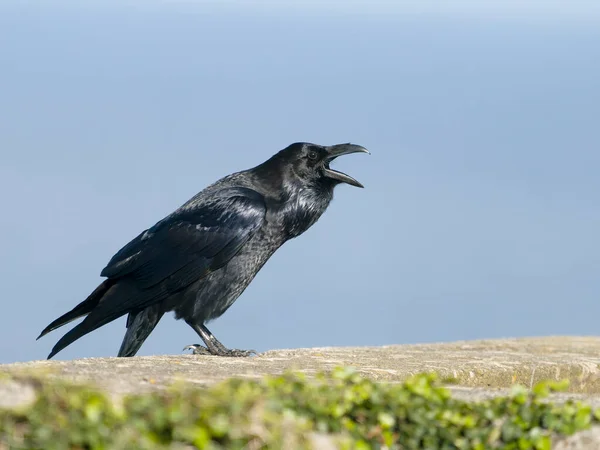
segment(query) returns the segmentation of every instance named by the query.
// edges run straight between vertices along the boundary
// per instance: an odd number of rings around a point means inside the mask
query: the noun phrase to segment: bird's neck
[[[284,189],[284,195],[279,207],[282,214],[282,227],[290,239],[298,236],[310,228],[320,217],[325,211],[331,202],[333,195],[333,189],[324,189],[318,186],[304,186],[288,189]]]

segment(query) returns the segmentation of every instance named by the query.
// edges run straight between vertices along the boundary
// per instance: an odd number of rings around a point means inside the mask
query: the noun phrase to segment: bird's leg
[[[204,355],[208,354],[217,356],[240,357],[247,357],[257,353],[256,351],[250,350],[228,349],[214,337],[214,335],[203,325],[187,322],[197,333],[201,337],[205,344],[206,348],[198,344],[188,346],[183,350],[192,349],[194,354],[200,354]]]

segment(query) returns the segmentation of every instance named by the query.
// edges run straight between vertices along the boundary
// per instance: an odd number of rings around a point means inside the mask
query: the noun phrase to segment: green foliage
[[[434,375],[418,375],[401,384],[382,384],[362,377],[351,369],[341,368],[330,374],[319,374],[315,379],[291,373],[258,381],[233,379],[207,389],[173,388],[166,392],[131,396],[114,403],[98,391],[59,383],[39,384],[39,394],[35,403],[24,411],[0,410],[0,448],[65,449],[191,448],[210,449],[312,448],[315,433],[323,433],[332,437],[340,448],[369,449],[484,449],[545,450],[551,448],[551,438],[556,435],[568,435],[598,422],[600,414],[588,406],[572,401],[558,406],[544,400],[552,392],[566,389],[565,383],[546,382],[539,384],[531,391],[517,385],[509,396],[476,403],[455,400]]]

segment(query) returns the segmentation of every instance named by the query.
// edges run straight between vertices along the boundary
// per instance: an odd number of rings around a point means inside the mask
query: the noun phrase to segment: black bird
[[[251,169],[226,176],[203,190],[171,214],[140,234],[115,254],[100,274],[106,279],[80,304],[48,325],[38,338],[82,316],[86,316],[84,320],[64,335],[53,348],[48,359],[84,335],[128,313],[126,333],[118,354],[121,357],[134,356],[166,311],[174,311],[177,319],[184,319],[198,334],[206,346],[196,345],[187,346],[193,353],[226,356],[248,356],[256,352],[225,348],[206,327],[205,323],[220,316],[235,302],[269,258],[286,241],[302,234],[317,221],[332,200],[334,187],[341,183],[363,187],[356,179],[330,168],[330,162],[339,156],[358,152],[369,153],[364,147],[350,144],[324,146],[308,143],[295,143],[280,151],[265,162]]]

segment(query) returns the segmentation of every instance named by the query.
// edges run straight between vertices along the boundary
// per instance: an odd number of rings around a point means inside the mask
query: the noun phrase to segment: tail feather
[[[55,344],[47,358],[50,359],[59,352],[79,338],[96,328],[88,329],[85,318],[84,321],[76,326],[68,332]]]
[[[39,339],[50,332],[79,318],[88,314],[98,305],[102,298],[106,293],[114,284],[113,280],[108,279],[102,283],[82,302],[75,307],[70,311],[55,320],[46,327],[41,333],[36,340]]]
[[[74,327],[61,338],[53,348],[48,358],[49,359],[76,340],[124,315],[128,314],[128,309],[122,307],[126,299],[135,298],[139,293],[138,289],[133,285],[129,283],[115,282],[105,291],[103,295],[96,300],[95,303],[83,321]],[[90,304],[94,303],[90,300]]]
[[[114,283],[94,302],[90,301],[90,305],[93,305],[84,320],[69,331],[56,343],[48,357],[49,359],[76,340],[110,322],[126,314],[128,310],[116,308],[115,310],[114,305],[122,303],[122,300],[135,295],[135,288],[130,285],[119,283]]]

